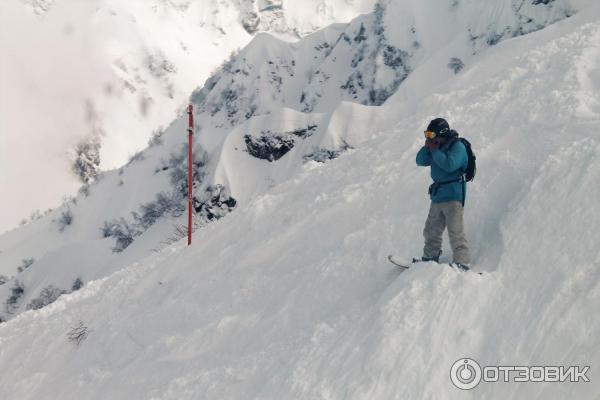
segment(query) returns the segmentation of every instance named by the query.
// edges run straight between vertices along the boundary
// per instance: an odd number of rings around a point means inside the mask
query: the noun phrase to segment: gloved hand
[[[426,139],[425,146],[430,152],[431,152],[438,149],[440,145],[440,144],[437,140],[431,139]]]

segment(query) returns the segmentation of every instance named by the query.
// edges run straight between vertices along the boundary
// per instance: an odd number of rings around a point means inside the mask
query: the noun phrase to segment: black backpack
[[[453,138],[453,143],[458,141],[462,142],[466,149],[467,154],[468,158],[467,167],[464,172],[465,182],[471,182],[475,178],[476,174],[476,157],[472,150],[471,143],[467,139],[463,138],[455,137],[457,138]]]

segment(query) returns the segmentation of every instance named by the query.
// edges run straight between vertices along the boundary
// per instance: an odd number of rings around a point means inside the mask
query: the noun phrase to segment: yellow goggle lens
[[[431,139],[435,138],[436,137],[436,133],[432,131],[425,131],[424,134],[426,138]]]

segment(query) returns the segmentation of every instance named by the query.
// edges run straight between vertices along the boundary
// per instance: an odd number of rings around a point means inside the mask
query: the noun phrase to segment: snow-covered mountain
[[[107,173],[61,207],[19,229],[0,236],[0,273],[6,276],[0,295],[5,301],[0,337],[0,395],[22,398],[370,398],[462,398],[465,394],[452,386],[447,373],[454,360],[468,355],[487,365],[592,365],[589,384],[483,384],[471,394],[477,398],[590,398],[598,392],[598,321],[590,317],[600,302],[600,246],[592,232],[598,227],[600,95],[600,7],[591,1],[449,1],[441,11],[439,4],[403,1],[379,2],[374,12],[318,31],[293,44],[262,33],[218,70],[191,96],[196,112],[194,205],[197,229],[191,249],[179,241],[186,197],[185,164],[186,115],[177,119],[127,166]],[[422,142],[422,131],[429,118],[444,115],[475,145],[480,170],[468,193],[466,221],[477,269],[485,275],[461,274],[428,264],[398,275],[389,268],[384,257],[391,252],[419,254],[421,245],[421,228],[427,209],[427,172],[414,166],[414,156]],[[67,338],[81,319],[89,334],[78,346]]]
[[[13,227],[34,210],[57,206],[64,195],[74,194],[82,181],[92,181],[98,170],[119,167],[145,146],[152,133],[163,130],[175,117],[191,93],[234,51],[246,45],[257,32],[267,31],[287,40],[294,40],[334,22],[347,22],[361,13],[372,11],[374,0],[305,0],[301,2],[268,0],[198,0],[190,1],[140,0],[130,1],[108,0],[7,0],[0,3],[0,140],[0,183],[5,193],[5,206],[0,213],[0,232]],[[86,166],[84,170],[71,168],[75,160]],[[91,149],[95,157],[86,158]]]

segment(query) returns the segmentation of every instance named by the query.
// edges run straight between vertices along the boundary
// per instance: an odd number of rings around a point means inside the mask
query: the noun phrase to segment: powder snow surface
[[[543,30],[501,43],[479,56],[460,74],[441,83],[438,78],[446,68],[447,54],[416,70],[384,106],[374,108],[343,102],[326,121],[322,141],[346,138],[355,148],[327,163],[306,162],[295,175],[246,198],[243,205],[225,218],[197,231],[191,248],[180,242],[139,260],[138,256],[154,245],[152,232],[135,243],[131,264],[38,311],[27,311],[0,326],[0,398],[35,399],[476,399],[597,399],[600,392],[600,320],[596,317],[600,302],[600,245],[597,233],[600,221],[600,9],[596,6]],[[478,176],[470,186],[466,209],[466,225],[476,269],[485,274],[458,273],[446,267],[424,263],[400,274],[387,263],[386,254],[419,255],[422,244],[421,230],[427,211],[428,171],[415,167],[414,157],[422,142],[421,132],[428,119],[443,114],[472,143],[478,154]],[[482,383],[474,391],[462,392],[450,384],[449,367],[460,357],[470,357],[485,365],[590,365],[589,383]],[[266,171],[236,153],[243,128],[224,143],[217,171],[231,183]],[[77,347],[66,336],[80,319],[89,329],[89,336]],[[295,160],[302,154],[296,147],[281,160]],[[288,122],[308,117],[289,111]],[[82,259],[85,248],[68,253]],[[443,259],[448,260],[450,252],[445,247]]]

